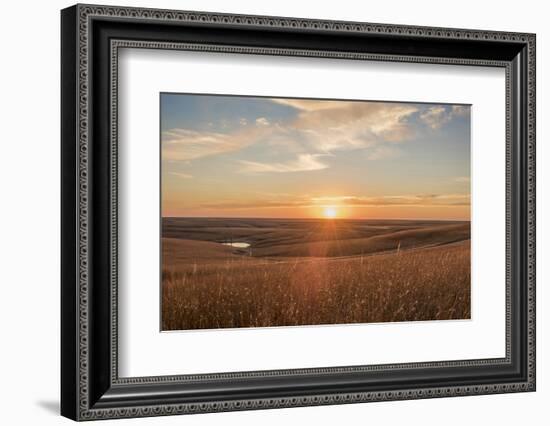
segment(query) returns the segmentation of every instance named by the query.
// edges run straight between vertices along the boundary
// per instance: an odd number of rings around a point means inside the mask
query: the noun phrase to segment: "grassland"
[[[162,330],[308,325],[431,320],[466,319],[470,317],[470,222],[405,221],[237,219],[165,218],[163,222],[162,259]],[[246,242],[251,246],[243,249],[221,244],[230,242]]]

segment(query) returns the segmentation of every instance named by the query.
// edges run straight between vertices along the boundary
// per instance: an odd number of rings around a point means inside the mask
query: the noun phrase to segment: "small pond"
[[[226,245],[237,248],[246,248],[250,247],[250,244],[245,242],[229,242],[227,243],[223,243],[221,244]]]

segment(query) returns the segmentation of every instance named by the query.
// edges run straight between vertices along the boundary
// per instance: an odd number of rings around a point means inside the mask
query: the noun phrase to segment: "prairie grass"
[[[387,252],[380,254],[337,258],[323,257],[255,258],[235,255],[226,247],[218,244],[214,255],[209,251],[216,243],[194,242],[190,249],[196,259],[179,260],[177,246],[164,243],[162,282],[162,330],[171,330],[283,326],[461,319],[470,319],[470,239],[428,248]]]

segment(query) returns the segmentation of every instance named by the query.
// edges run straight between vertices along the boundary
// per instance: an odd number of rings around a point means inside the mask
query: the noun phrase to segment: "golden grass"
[[[178,257],[179,245],[189,244],[189,240],[179,242],[166,240],[164,245],[162,284],[162,330],[284,326],[459,319],[470,319],[470,240],[436,247],[366,256],[356,256],[343,258],[313,257],[300,257],[275,260],[234,255],[226,248],[215,243],[201,242],[189,248],[197,260],[183,262]],[[218,251],[212,258],[210,249]]]

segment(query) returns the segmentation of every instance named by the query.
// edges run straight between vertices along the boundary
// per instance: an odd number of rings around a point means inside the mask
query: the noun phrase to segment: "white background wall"
[[[3,3],[2,8],[0,66],[0,195],[2,202],[0,210],[0,416],[2,424],[68,424],[68,420],[58,416],[59,392],[59,125],[59,10],[72,4],[66,1],[54,0],[48,2],[26,1]],[[550,232],[548,219],[550,215],[550,168],[545,167],[550,159],[550,150],[547,144],[550,128],[545,119],[550,113],[548,82],[550,74],[550,30],[543,0],[510,1],[506,0],[446,2],[421,0],[409,1],[362,2],[350,0],[327,1],[283,0],[265,2],[246,0],[212,0],[106,1],[102,4],[122,4],[136,6],[390,23],[532,32],[537,33],[538,178],[538,310],[538,389],[536,393],[348,405],[147,419],[119,420],[119,424],[180,424],[199,425],[230,424],[241,425],[310,423],[317,425],[365,423],[378,424],[467,425],[485,422],[502,425],[547,423],[550,396],[550,360],[548,346],[550,331],[550,296],[546,287],[550,277]]]

